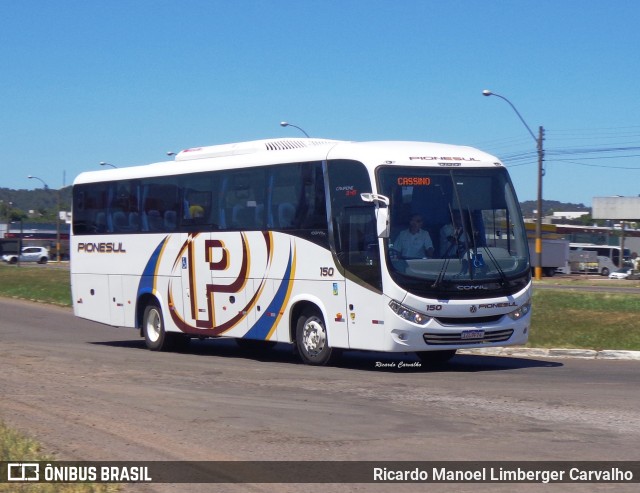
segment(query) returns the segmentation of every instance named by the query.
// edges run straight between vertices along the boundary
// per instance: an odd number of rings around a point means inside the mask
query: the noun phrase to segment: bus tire
[[[441,350],[439,351],[422,351],[416,352],[416,354],[423,364],[429,367],[433,367],[440,366],[446,363],[455,356],[457,350]]]
[[[300,357],[305,364],[319,366],[328,364],[331,359],[332,353],[332,348],[330,347],[327,335],[326,325],[321,314],[315,310],[305,310],[300,316],[297,321],[296,328],[296,345],[297,351]]]
[[[609,269],[606,267],[604,267],[601,272],[601,275],[607,277],[610,273]]]
[[[169,349],[171,339],[166,332],[164,324],[162,312],[160,306],[155,302],[146,306],[143,317],[142,326],[142,330],[147,348],[153,351],[165,351]]]

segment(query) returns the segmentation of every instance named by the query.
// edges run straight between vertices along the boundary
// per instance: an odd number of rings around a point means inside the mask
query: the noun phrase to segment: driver
[[[406,259],[410,259],[429,258],[433,257],[434,249],[432,241],[429,233],[421,228],[423,222],[420,214],[413,214],[410,219],[408,228],[400,232],[393,244],[393,249],[399,252],[400,257]]]

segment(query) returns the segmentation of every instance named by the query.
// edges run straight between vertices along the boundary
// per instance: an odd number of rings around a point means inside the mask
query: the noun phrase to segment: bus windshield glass
[[[486,290],[512,292],[530,278],[529,252],[521,212],[507,172],[504,168],[428,168],[384,166],[377,170],[379,192],[390,198],[390,235],[386,245],[387,264],[395,281],[402,287],[415,294],[430,295],[450,291],[463,298],[468,291]]]

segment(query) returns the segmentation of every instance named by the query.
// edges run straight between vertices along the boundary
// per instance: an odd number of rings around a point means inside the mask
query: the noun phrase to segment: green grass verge
[[[580,292],[557,290],[534,290],[532,326],[528,347],[550,347],[594,349],[640,350],[640,297],[636,294],[623,294],[607,292]]]
[[[17,462],[54,461],[53,457],[43,454],[40,445],[34,440],[6,426],[4,422],[0,421],[0,462],[8,461]],[[80,483],[75,484],[67,483],[44,483],[24,484],[12,482],[13,483],[0,483],[0,493],[114,493],[120,490],[120,486],[115,484]]]
[[[0,296],[13,297],[29,300],[33,300],[65,306],[71,306],[70,281],[69,270],[64,265],[59,267],[52,265],[43,266],[26,264],[18,266],[0,263]]]

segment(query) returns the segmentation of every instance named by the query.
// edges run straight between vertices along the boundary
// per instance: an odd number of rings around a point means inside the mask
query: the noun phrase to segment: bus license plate
[[[484,330],[466,330],[461,332],[461,339],[465,340],[474,339],[480,339],[484,338],[485,332]]]

